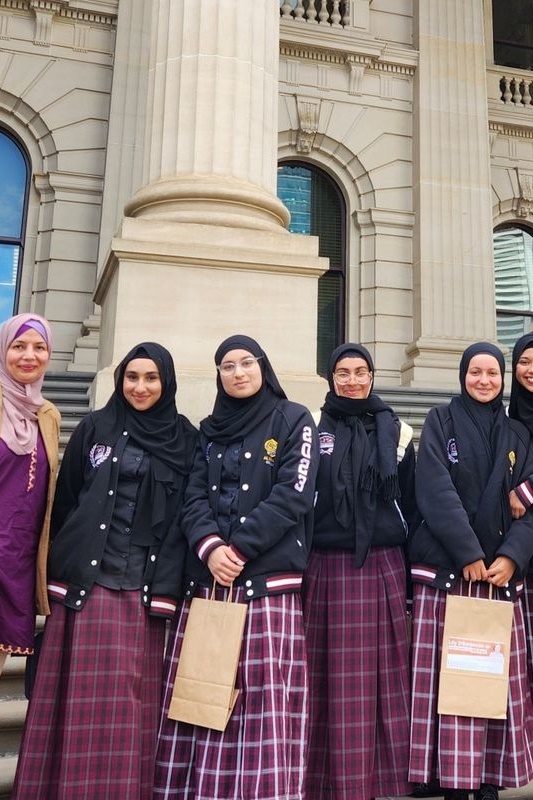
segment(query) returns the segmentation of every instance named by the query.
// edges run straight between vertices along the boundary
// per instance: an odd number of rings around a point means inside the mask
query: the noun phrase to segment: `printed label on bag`
[[[446,665],[448,669],[452,669],[472,671],[498,675],[504,675],[504,644],[500,642],[488,642],[459,637],[450,637],[448,641],[448,649]]]

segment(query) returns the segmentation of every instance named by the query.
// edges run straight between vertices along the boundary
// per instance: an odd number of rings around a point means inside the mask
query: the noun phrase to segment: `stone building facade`
[[[325,389],[317,356],[323,323],[330,343],[345,337],[365,343],[373,352],[381,385],[413,387],[456,387],[459,352],[473,339],[508,342],[509,332],[529,328],[533,286],[530,225],[533,232],[533,18],[529,2],[504,3],[515,27],[505,29],[497,0],[172,0],[0,0],[0,137],[21,150],[29,170],[14,296],[17,310],[35,309],[53,322],[55,371],[96,371],[92,401],[99,406],[109,394],[114,366],[134,341],[157,339],[172,349],[180,376],[180,406],[195,419],[208,412],[213,394],[212,355],[221,338],[235,331],[247,332],[263,342],[290,396],[317,408]],[[294,168],[302,180],[312,179],[337,191],[338,234],[327,234],[330,217],[325,199],[317,226],[303,234],[288,232],[289,212],[278,197],[278,176]],[[2,232],[2,212],[10,203],[8,193],[0,203],[0,248],[17,244]],[[320,320],[321,296],[335,305],[335,331],[328,308]],[[518,236],[524,245],[505,258]]]

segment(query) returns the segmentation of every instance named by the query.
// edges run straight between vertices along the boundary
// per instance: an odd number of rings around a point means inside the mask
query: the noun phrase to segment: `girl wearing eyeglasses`
[[[415,458],[411,429],[372,391],[374,367],[369,351],[360,344],[344,343],[332,353],[328,369],[329,388],[318,427],[320,451],[312,556],[304,580],[304,617],[308,646],[310,681],[310,750],[305,786],[306,800],[369,800],[374,797],[405,795],[411,790],[407,781],[409,732],[409,649],[406,604],[406,571],[404,553],[408,522],[414,513],[414,474]]]
[[[231,798],[298,800],[302,797],[303,772],[307,739],[308,684],[300,593],[303,571],[308,561],[318,450],[315,425],[307,408],[287,400],[265,352],[255,340],[241,334],[225,339],[216,352],[217,394],[212,414],[202,421],[199,445],[185,500],[182,526],[190,548],[186,569],[186,600],[171,629],[167,660],[154,798],[168,798],[224,800]],[[194,596],[209,597],[214,580],[222,587],[233,585],[234,600],[249,604],[236,685],[241,692],[224,733],[171,720],[167,718],[190,600]],[[223,587],[216,594],[223,597]]]

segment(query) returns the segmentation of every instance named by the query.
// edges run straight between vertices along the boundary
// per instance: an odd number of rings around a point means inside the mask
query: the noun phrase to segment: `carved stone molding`
[[[320,112],[321,99],[315,98],[296,96],[297,107],[299,122],[299,127],[297,133],[296,150],[300,153],[308,154],[311,152],[318,129]]]
[[[361,62],[358,58],[349,55],[346,59],[346,63],[350,71],[349,82],[349,94],[358,96],[362,95],[362,87],[365,69],[370,60]]]
[[[34,44],[38,46],[49,47],[51,43],[52,27],[54,12],[43,10],[38,8],[34,9],[35,17],[35,21]]]
[[[0,14],[0,39],[4,39],[6,40],[10,38],[8,30],[9,22],[9,16],[6,14]]]
[[[75,8],[70,6],[70,0],[0,0],[0,8],[10,9],[29,12],[33,11],[36,16],[37,14],[54,15],[94,25],[102,25],[107,27],[116,25],[117,16],[97,9]],[[43,26],[46,28],[46,21]]]
[[[491,121],[489,121],[489,131],[509,137],[528,139],[533,139],[533,129],[516,125]]]
[[[517,213],[519,217],[524,218],[528,217],[533,211],[533,173],[529,173],[519,169],[516,169],[519,189],[519,197],[517,205]]]

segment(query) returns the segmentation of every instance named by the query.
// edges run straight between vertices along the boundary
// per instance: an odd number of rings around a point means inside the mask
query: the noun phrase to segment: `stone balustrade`
[[[501,77],[499,82],[500,96],[501,101],[506,104],[510,104],[521,105],[526,107],[533,106],[533,72],[530,77],[526,76],[507,74]]]
[[[304,22],[310,24],[326,25],[335,28],[342,28],[350,25],[350,5],[348,0],[280,0],[280,17],[285,21]]]

